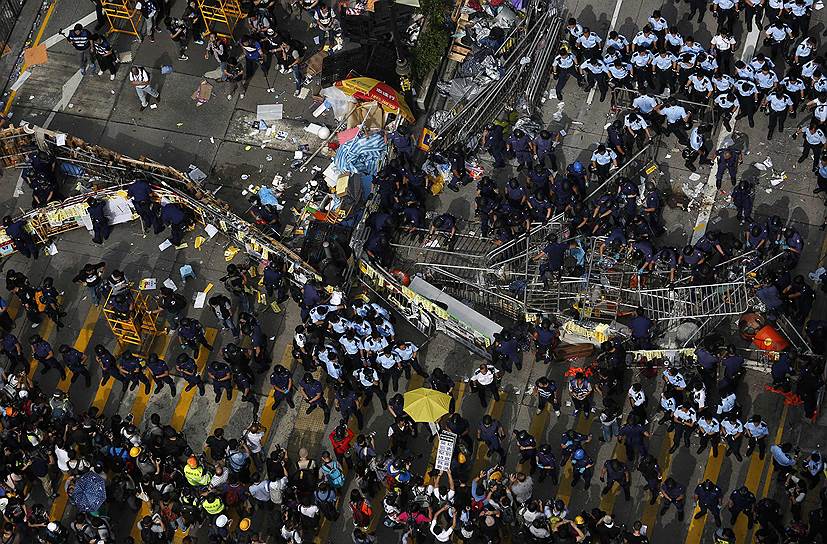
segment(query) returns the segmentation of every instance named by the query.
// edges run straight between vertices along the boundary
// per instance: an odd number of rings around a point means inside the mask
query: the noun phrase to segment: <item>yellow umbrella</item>
[[[447,394],[434,390],[425,388],[420,388],[409,391],[404,394],[404,410],[415,422],[436,422],[439,418],[448,413],[451,396]]]
[[[364,77],[355,77],[336,82],[335,86],[339,88],[346,94],[360,100],[375,101],[379,103],[386,112],[390,112],[398,114],[409,122],[413,124],[415,119],[409,107],[400,93],[389,85],[372,78]]]

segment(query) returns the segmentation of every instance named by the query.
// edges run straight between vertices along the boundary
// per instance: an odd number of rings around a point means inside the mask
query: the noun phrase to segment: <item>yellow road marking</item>
[[[772,454],[768,452],[766,456],[766,461],[769,465],[764,482],[764,486],[761,494],[758,498],[758,500],[767,496],[772,482],[774,466],[769,460],[772,459]],[[783,435],[784,427],[788,411],[788,406],[784,404],[776,435],[774,444],[780,444]]]
[[[618,495],[621,489],[619,484],[612,484],[612,487],[607,495],[601,495],[600,509],[610,514],[612,513]],[[625,463],[627,461],[626,450],[625,446],[619,442],[617,442],[613,452],[613,458]],[[605,482],[601,482],[601,486],[605,486]],[[631,469],[629,473],[631,479]]]
[[[560,470],[560,476],[557,497],[564,501],[568,506],[572,491],[572,484],[573,472],[571,464],[571,458]],[[587,435],[591,427],[591,420],[588,413],[580,413],[575,429],[579,433]],[[593,467],[594,472],[598,471],[598,467]]]
[[[145,392],[145,386],[139,383],[137,393],[133,401],[131,413],[133,416],[133,421],[134,425],[139,426],[144,415],[155,384],[151,377],[151,373],[147,371],[146,372],[151,382],[150,394]],[[167,334],[161,339],[160,344],[157,349],[152,351],[161,358],[165,360],[171,341],[171,335]],[[165,389],[160,392],[161,394],[169,388],[165,385]]]
[[[669,476],[671,467],[672,455],[668,453],[672,443],[672,436],[667,432],[663,438],[657,460],[661,470],[662,481],[665,481]],[[647,501],[640,521],[648,528],[647,535],[651,538],[655,525],[656,517],[660,507],[658,500],[655,504],[651,504]]]
[[[179,432],[182,428],[188,412],[193,401],[194,395],[197,394],[198,388],[194,387],[189,392],[182,390],[179,394],[178,399],[171,420],[169,424]],[[199,356],[196,361],[197,365],[197,372],[202,376],[210,353],[203,345],[199,352]],[[218,331],[214,328],[207,328],[205,334],[208,344],[213,344]]]
[[[57,0],[53,0],[46,13],[33,43],[31,47],[37,46],[42,38],[46,27],[53,13],[57,3]],[[7,101],[2,114],[7,114],[10,110],[13,102],[16,96],[16,91],[12,91]],[[21,68],[21,75],[28,67],[28,65],[24,62]]]
[[[33,334],[39,334],[44,340],[49,341],[50,338],[55,329],[55,325],[53,321],[43,316],[45,323],[41,324],[39,328]],[[30,368],[28,376],[30,380],[34,380],[35,374],[39,365],[38,361],[32,356],[30,359]],[[31,350],[27,340],[24,350],[28,348]],[[52,351],[56,354],[56,349]],[[20,345],[24,345],[22,341]]]
[[[699,544],[701,539],[707,518],[711,516],[711,512],[697,520],[693,516],[700,511],[696,504],[691,513],[691,519],[685,542],[688,544]],[[715,458],[711,449],[711,444],[704,473],[701,482],[708,479],[713,482],[717,482],[724,456],[723,450],[726,446],[722,444],[719,448],[719,455]],[[687,496],[691,493],[687,488]]]
[[[94,332],[97,321],[100,315],[100,307],[91,304],[81,329],[74,343],[73,348],[81,352],[85,353]],[[64,392],[69,390],[71,383],[71,371],[67,371],[67,377],[59,382],[58,388]]]

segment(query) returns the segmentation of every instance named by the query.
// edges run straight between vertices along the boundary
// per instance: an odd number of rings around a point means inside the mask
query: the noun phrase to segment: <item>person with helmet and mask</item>
[[[541,445],[537,451],[536,460],[536,467],[540,472],[538,480],[542,482],[548,477],[550,477],[551,481],[555,486],[558,485],[559,479],[559,465],[557,459],[552,450],[551,445],[546,443]]]
[[[477,440],[486,444],[487,448],[486,457],[491,457],[492,453],[497,453],[499,457],[499,464],[504,464],[506,457],[506,453],[503,447],[503,441],[506,435],[505,431],[501,423],[489,414],[485,414],[479,424],[476,435]]]
[[[584,489],[587,490],[590,488],[593,471],[594,462],[583,448],[577,448],[572,454],[571,460],[573,477],[571,484],[574,489],[581,479],[584,481]]]
[[[205,392],[205,384],[198,368],[196,361],[188,353],[181,353],[176,360],[176,369],[181,375],[187,383],[184,392],[189,392],[192,388],[197,387],[200,396],[204,396]]]
[[[716,526],[720,528],[722,524],[720,516],[720,512],[722,493],[721,489],[713,482],[709,478],[696,486],[694,494],[694,499],[699,509],[693,519],[699,519],[707,514],[707,512],[711,512],[714,518]]]

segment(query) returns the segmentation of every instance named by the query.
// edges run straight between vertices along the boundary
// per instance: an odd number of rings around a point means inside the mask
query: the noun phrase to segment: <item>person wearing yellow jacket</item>
[[[190,456],[183,470],[185,477],[190,486],[197,487],[202,487],[206,486],[210,483],[211,475],[198,462],[197,458],[194,456]]]

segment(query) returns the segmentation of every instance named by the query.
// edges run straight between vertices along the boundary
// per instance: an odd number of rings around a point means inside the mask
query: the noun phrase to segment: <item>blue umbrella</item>
[[[81,512],[93,512],[99,509],[104,503],[106,499],[106,493],[105,480],[99,475],[90,471],[78,477],[75,481],[71,499],[76,508]]]

